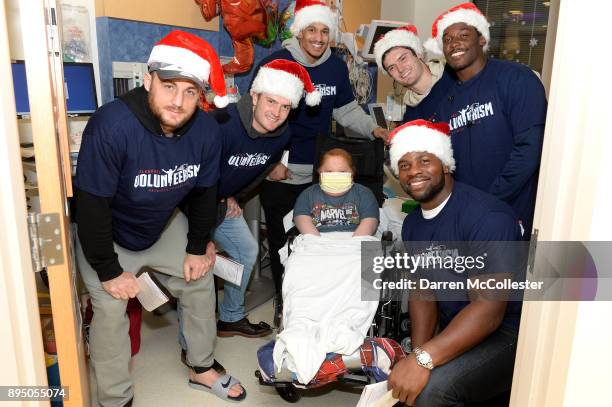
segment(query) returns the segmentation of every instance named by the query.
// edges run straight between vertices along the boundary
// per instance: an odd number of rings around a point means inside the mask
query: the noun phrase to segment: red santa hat
[[[156,72],[163,79],[174,79],[181,78],[191,80],[203,89],[208,83],[216,95],[214,101],[216,106],[221,108],[226,107],[229,101],[226,92],[226,87],[223,73],[219,58],[212,46],[200,37],[190,33],[178,30],[174,30],[155,44],[148,59],[149,71]]]
[[[490,35],[489,28],[489,24],[486,18],[478,8],[473,3],[469,2],[454,6],[439,16],[434,22],[432,26],[432,33],[431,38],[427,40],[424,44],[425,49],[432,55],[443,55],[442,38],[445,30],[452,25],[458,23],[464,23],[475,28],[486,40],[483,50],[486,52],[489,47]]]
[[[413,152],[427,152],[432,154],[439,158],[443,165],[448,166],[451,173],[455,170],[455,162],[449,132],[449,127],[447,123],[443,122],[432,122],[421,119],[408,122],[398,127],[391,132],[388,139],[390,144],[390,151],[389,149],[391,167],[394,173],[398,175],[398,162],[406,153]]]
[[[379,69],[386,74],[388,74],[382,63],[383,57],[387,51],[395,47],[404,47],[412,49],[419,58],[423,55],[423,48],[419,39],[417,29],[414,25],[406,25],[406,26],[395,29],[388,32],[375,43],[374,52],[376,61]]]
[[[290,28],[292,34],[297,37],[302,30],[313,23],[320,23],[326,25],[330,31],[330,36],[335,36],[336,28],[336,19],[334,14],[325,2],[318,0],[296,0],[294,12],[294,20]]]
[[[291,101],[292,107],[297,107],[305,91],[306,91],[305,101],[307,105],[312,106],[318,105],[321,100],[321,93],[315,88],[307,71],[303,66],[295,62],[281,59],[276,59],[262,66],[259,70],[251,86],[251,92],[260,93],[265,93],[285,98]]]

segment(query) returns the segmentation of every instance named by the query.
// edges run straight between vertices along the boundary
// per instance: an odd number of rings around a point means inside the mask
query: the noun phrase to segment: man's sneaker
[[[273,333],[270,325],[262,321],[257,324],[250,323],[246,317],[245,317],[240,320],[235,322],[226,322],[219,320],[217,323],[217,336],[222,337],[232,337],[236,335],[251,338],[263,337]]]

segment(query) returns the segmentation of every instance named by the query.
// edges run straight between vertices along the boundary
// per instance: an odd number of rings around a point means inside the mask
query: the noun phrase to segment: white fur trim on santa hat
[[[430,38],[423,44],[428,53],[428,57],[443,56],[443,51],[442,38],[445,30],[453,24],[462,22],[475,28],[485,38],[486,42],[483,48],[484,52],[488,51],[490,39],[489,23],[485,16],[473,10],[463,9],[459,9],[447,14],[438,21],[437,29],[438,29],[436,38]]]
[[[153,63],[161,63],[168,64],[161,69],[167,71],[181,71],[189,73],[199,80],[204,84],[208,83],[210,72],[210,62],[190,50],[180,47],[164,45],[157,45],[153,47],[148,62],[149,65]]]
[[[270,68],[263,66],[259,70],[251,86],[251,92],[259,93],[265,93],[285,98],[290,101],[293,108],[297,107],[303,94],[304,84],[298,77],[283,70]]]
[[[314,23],[320,23],[326,25],[330,31],[330,38],[335,37],[336,27],[335,16],[329,7],[322,5],[310,5],[299,10],[295,15],[293,23],[290,28],[291,32],[296,38],[303,29]]]
[[[449,167],[451,173],[456,169],[450,137],[436,130],[423,126],[409,126],[402,130],[397,134],[393,138],[389,152],[392,171],[396,174],[399,174],[398,167],[398,162],[406,153],[413,152],[428,152],[438,157],[444,165]]]
[[[401,47],[407,47],[412,49],[416,53],[419,58],[423,56],[423,50],[420,39],[410,31],[403,29],[396,29],[385,34],[383,38],[376,42],[374,50],[375,57],[379,70],[383,71],[387,76],[388,74],[382,63],[382,59],[385,53],[392,48],[400,46]]]

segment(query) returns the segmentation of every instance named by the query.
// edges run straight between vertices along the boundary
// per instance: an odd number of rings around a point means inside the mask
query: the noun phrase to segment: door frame
[[[72,257],[70,223],[67,197],[71,195],[70,169],[68,151],[68,140],[63,80],[63,73],[59,16],[55,0],[19,0],[25,64],[28,81],[28,91],[41,213],[59,215],[58,232],[61,240],[63,264],[47,265],[52,311],[61,383],[69,388],[69,400],[64,401],[64,406],[90,406],[88,371],[86,363],[80,308],[76,288],[76,268]],[[48,40],[48,32],[53,32],[53,41]]]

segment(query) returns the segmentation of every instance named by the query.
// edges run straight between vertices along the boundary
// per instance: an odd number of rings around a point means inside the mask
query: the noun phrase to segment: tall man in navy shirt
[[[216,93],[215,103],[219,106],[227,105],[222,69],[214,49],[200,37],[181,31],[173,31],[157,43],[151,53],[143,87],[133,90],[120,99],[106,104],[96,111],[85,128],[77,168],[77,221],[78,227],[77,256],[80,272],[91,296],[94,312],[90,330],[90,348],[99,404],[105,406],[131,406],[134,392],[129,370],[130,353],[129,322],[126,313],[127,300],[139,294],[139,284],[134,274],[146,266],[156,270],[160,280],[179,301],[182,313],[183,333],[187,344],[190,386],[213,391],[222,398],[240,401],[247,395],[237,380],[228,375],[219,376],[220,365],[213,360],[215,336],[215,294],[211,267],[214,262],[214,247],[210,235],[215,222],[221,133],[215,120],[197,107],[204,84],[209,83]],[[175,209],[186,200],[190,209],[187,218]]]
[[[521,221],[525,239],[529,239],[531,232],[547,105],[544,89],[538,77],[526,66],[514,62],[486,58],[490,39],[489,24],[478,8],[471,3],[465,3],[452,8],[438,17],[432,28],[432,38],[425,42],[425,47],[433,54],[444,54],[447,64],[454,73],[450,85],[444,77],[435,85],[430,94],[419,106],[406,112],[405,120],[420,118],[449,123],[457,167],[455,174],[456,179],[493,194],[511,205]]]
[[[278,253],[285,243],[286,239],[282,220],[287,213],[292,210],[298,195],[311,184],[315,157],[315,142],[317,134],[329,134],[332,117],[343,126],[347,127],[365,137],[387,138],[388,130],[378,127],[356,102],[349,82],[347,66],[341,59],[331,54],[329,46],[337,28],[334,15],[331,10],[324,2],[317,0],[297,0],[295,7],[295,19],[290,29],[294,37],[283,42],[283,48],[263,60],[260,66],[274,59],[285,59],[297,62],[306,68],[314,84],[322,95],[320,106],[312,107],[302,103],[289,115],[289,125],[292,134],[289,146],[288,168],[280,163],[273,169],[268,178],[262,185],[260,197],[265,213],[272,270],[278,297],[280,299],[282,267]]]
[[[451,292],[423,287],[419,279],[416,290],[410,292],[410,310],[413,353],[409,357],[395,365],[389,377],[389,384],[394,396],[408,405],[425,406],[454,406],[486,400],[509,389],[511,384],[520,315],[520,302],[508,302],[504,296],[490,301],[491,290],[485,291],[475,288],[467,288],[467,282],[481,279],[515,277],[514,260],[507,262],[506,253],[518,243],[512,241],[521,239],[518,221],[510,206],[488,193],[454,180],[455,161],[446,123],[434,123],[419,119],[402,125],[391,133],[390,159],[393,171],[398,174],[402,188],[420,203],[420,207],[407,216],[403,224],[402,238],[408,248],[421,250],[410,253],[429,258],[451,255],[458,264],[466,249],[491,241],[484,249],[496,249],[478,265],[478,259],[465,269],[447,269],[441,266],[437,269],[424,269],[421,275],[428,281],[450,281],[464,285]],[[435,335],[436,324],[441,328]]]
[[[250,95],[241,98],[239,102],[215,113],[218,122],[221,128],[221,169],[218,193],[222,213],[226,207],[224,221],[214,230],[213,238],[233,258],[244,266],[242,281],[240,287],[230,284],[224,286],[224,299],[220,306],[219,319],[217,326],[217,335],[223,337],[238,335],[248,337],[261,337],[271,333],[270,327],[266,323],[251,324],[245,316],[244,306],[245,292],[258,252],[258,244],[251,234],[237,202],[259,184],[272,167],[281,160],[283,152],[290,140],[290,133],[287,118],[292,108],[297,108],[304,92],[306,105],[315,106],[320,102],[321,96],[314,86],[305,68],[295,62],[279,59],[269,62],[260,68],[251,86]]]

